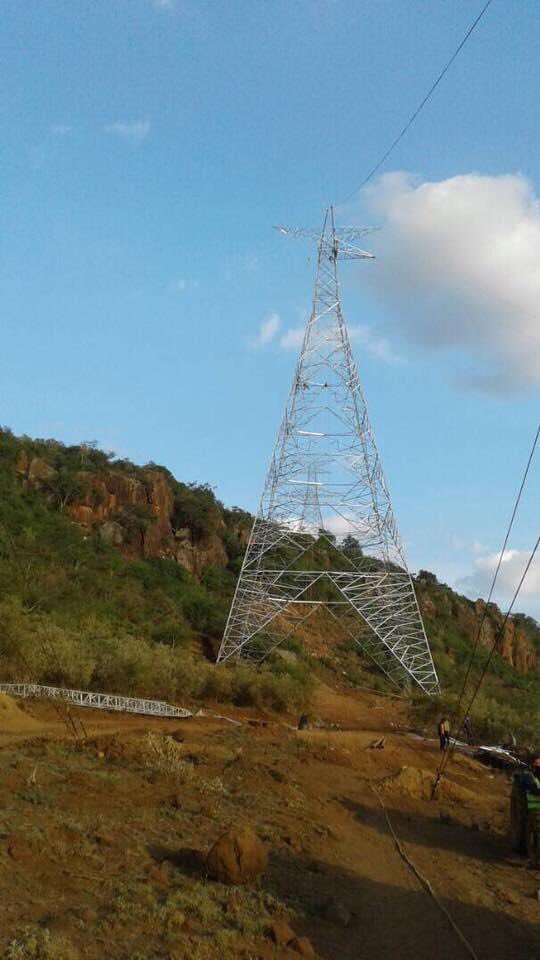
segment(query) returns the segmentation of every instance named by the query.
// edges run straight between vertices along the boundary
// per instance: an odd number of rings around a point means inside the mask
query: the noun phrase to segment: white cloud
[[[301,326],[290,328],[284,332],[280,338],[279,344],[281,348],[286,350],[297,349],[301,346],[303,339],[305,327]]]
[[[384,362],[391,365],[398,365],[405,362],[404,358],[395,353],[388,339],[377,335],[373,331],[369,326],[361,325],[348,328],[350,340],[359,343],[371,356]]]
[[[104,132],[115,135],[124,140],[134,143],[140,143],[148,136],[150,129],[150,123],[147,119],[146,121],[124,122],[119,121],[114,123],[105,125]]]
[[[72,131],[72,127],[65,124],[59,123],[51,126],[50,129],[50,133],[54,136],[62,137],[66,135]]]
[[[483,553],[487,550],[487,547],[478,540],[471,540],[453,534],[450,538],[450,543],[453,549],[457,551],[463,551],[477,555]]]
[[[261,322],[257,336],[252,341],[252,346],[256,348],[261,348],[270,344],[274,339],[280,327],[281,323],[279,315],[275,312],[273,312]]]
[[[352,535],[360,538],[364,535],[369,535],[373,532],[368,524],[352,514],[350,515],[342,515],[335,513],[322,517],[322,529],[332,534],[338,539],[340,539],[348,535]],[[289,528],[297,532],[301,530],[315,534],[321,529],[320,524],[313,522],[308,522],[303,518],[290,518],[284,521]]]
[[[198,5],[191,2],[191,0],[149,0],[150,5],[157,11],[166,11],[173,12],[181,17],[186,21],[189,21],[193,24],[200,20],[201,16],[201,11]]]
[[[373,213],[383,223],[383,230],[374,237],[377,259],[365,277],[374,284],[380,297],[390,303],[395,320],[392,326],[408,339],[425,347],[460,351],[465,363],[464,382],[486,391],[512,391],[540,385],[540,203],[528,181],[521,175],[487,176],[468,174],[437,182],[422,182],[405,173],[387,174],[363,192]]]
[[[361,325],[348,328],[350,340],[358,343],[373,357],[392,365],[403,363],[403,359],[394,352],[387,338],[376,335],[370,327]],[[285,350],[298,350],[303,341],[305,325],[286,329],[281,336],[279,342],[280,347]]]
[[[507,603],[511,600],[525,569],[531,551],[509,549],[505,551],[497,580],[496,595],[498,601]],[[457,581],[457,586],[462,589],[469,595],[475,598],[479,596],[487,597],[500,554],[500,552],[479,555],[474,561],[474,571],[469,575]],[[530,568],[522,586],[516,606],[516,613],[520,608],[519,600],[530,601],[536,601],[537,607],[540,594],[540,555],[537,554]]]
[[[198,290],[200,286],[199,280],[195,279],[189,280],[184,277],[179,277],[170,283],[169,287],[171,291],[182,293],[188,290]]]
[[[333,514],[323,517],[323,528],[338,538],[349,535],[353,535],[362,538],[362,536],[371,532],[368,524],[352,514],[348,515]]]

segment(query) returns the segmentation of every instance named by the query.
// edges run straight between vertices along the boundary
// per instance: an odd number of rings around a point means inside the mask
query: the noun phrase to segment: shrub
[[[6,960],[78,960],[79,955],[74,946],[63,938],[52,935],[49,930],[37,927],[27,927],[19,937],[10,941],[4,954]]]
[[[540,727],[540,712],[536,707],[529,711],[517,710],[511,706],[481,691],[475,699],[471,713],[471,721],[473,730],[477,739],[488,744],[500,744],[508,739],[510,733],[514,733],[519,743],[534,746],[538,740],[538,731]],[[457,696],[445,694],[437,697],[426,697],[422,695],[414,695],[412,702],[412,718],[414,722],[423,726],[429,725],[434,736],[437,722],[441,716],[452,716],[456,708]],[[466,696],[459,710],[457,725],[461,722],[467,703]],[[471,682],[469,698],[474,688]],[[455,728],[451,733],[458,734]]]
[[[204,485],[177,483],[172,521],[175,529],[188,528],[197,540],[216,531],[220,523],[222,514],[222,506],[217,500],[210,486]]]
[[[159,737],[150,731],[143,740],[143,752],[146,764],[150,769],[173,779],[182,786],[189,786],[195,779],[198,793],[203,794],[223,794],[225,790],[223,783],[219,778],[207,779],[200,775],[192,764],[183,759],[181,746],[170,736]]]

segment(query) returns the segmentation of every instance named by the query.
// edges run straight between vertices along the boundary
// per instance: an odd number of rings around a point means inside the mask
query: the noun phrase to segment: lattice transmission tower
[[[401,685],[411,679],[430,695],[440,688],[415,593],[398,533],[340,303],[337,261],[373,258],[356,243],[368,230],[335,226],[332,207],[327,211],[321,232],[277,227],[285,234],[317,240],[318,257],[312,309],[304,335],[289,396],[219,652],[218,661],[243,656],[262,661],[279,643],[293,636],[300,626],[322,606],[331,614],[330,621],[342,635],[353,638],[365,654],[395,682]]]

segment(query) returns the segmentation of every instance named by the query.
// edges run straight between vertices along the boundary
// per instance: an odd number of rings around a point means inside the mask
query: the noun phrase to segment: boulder
[[[231,828],[219,838],[208,853],[206,864],[209,876],[222,883],[233,885],[241,885],[255,879],[264,872],[267,864],[267,855],[266,848],[253,831],[247,827]]]

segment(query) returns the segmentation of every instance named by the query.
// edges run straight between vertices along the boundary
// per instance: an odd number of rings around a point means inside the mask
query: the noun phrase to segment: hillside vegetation
[[[329,671],[342,678],[344,669],[350,683],[385,688],[386,681],[363,662],[357,650],[342,642],[336,645],[326,630],[311,650],[292,643],[293,656],[275,658],[258,671],[245,665],[218,669],[211,662],[221,636],[249,533],[251,516],[240,508],[225,509],[208,486],[179,483],[166,468],[153,464],[140,467],[88,445],[67,447],[56,441],[14,437],[7,428],[0,431],[0,675],[7,680],[27,680],[182,700],[211,697],[279,709],[302,706],[308,696],[314,671]],[[477,711],[480,729],[492,733],[510,729],[527,732],[538,722],[537,705],[540,689],[540,629],[533,619],[515,615],[503,632]],[[417,593],[446,697],[451,697],[462,677],[485,607],[459,596],[423,570],[416,581]],[[481,640],[482,656],[501,627],[502,615],[493,604],[486,612]],[[428,707],[428,716],[448,706],[447,698]]]
[[[303,702],[309,679],[305,673],[282,660],[256,672],[246,666],[231,669],[215,668],[202,654],[206,643],[211,650],[222,634],[243,550],[242,537],[250,518],[240,510],[225,510],[209,488],[178,483],[163,467],[140,468],[96,450],[14,437],[5,429],[0,434],[0,669],[3,680],[23,680],[180,700],[213,697],[278,709]],[[162,481],[171,492],[171,531],[187,531],[204,556],[203,547],[219,529],[221,567],[205,562],[198,576],[160,548],[155,555],[144,555],[144,535],[160,520],[154,504],[116,495],[110,520],[88,526],[73,521],[73,513],[89,500],[95,512],[102,508],[95,485],[107,481],[121,491],[151,490]],[[110,527],[125,538],[118,546],[110,542]],[[133,547],[142,544],[139,557]]]

